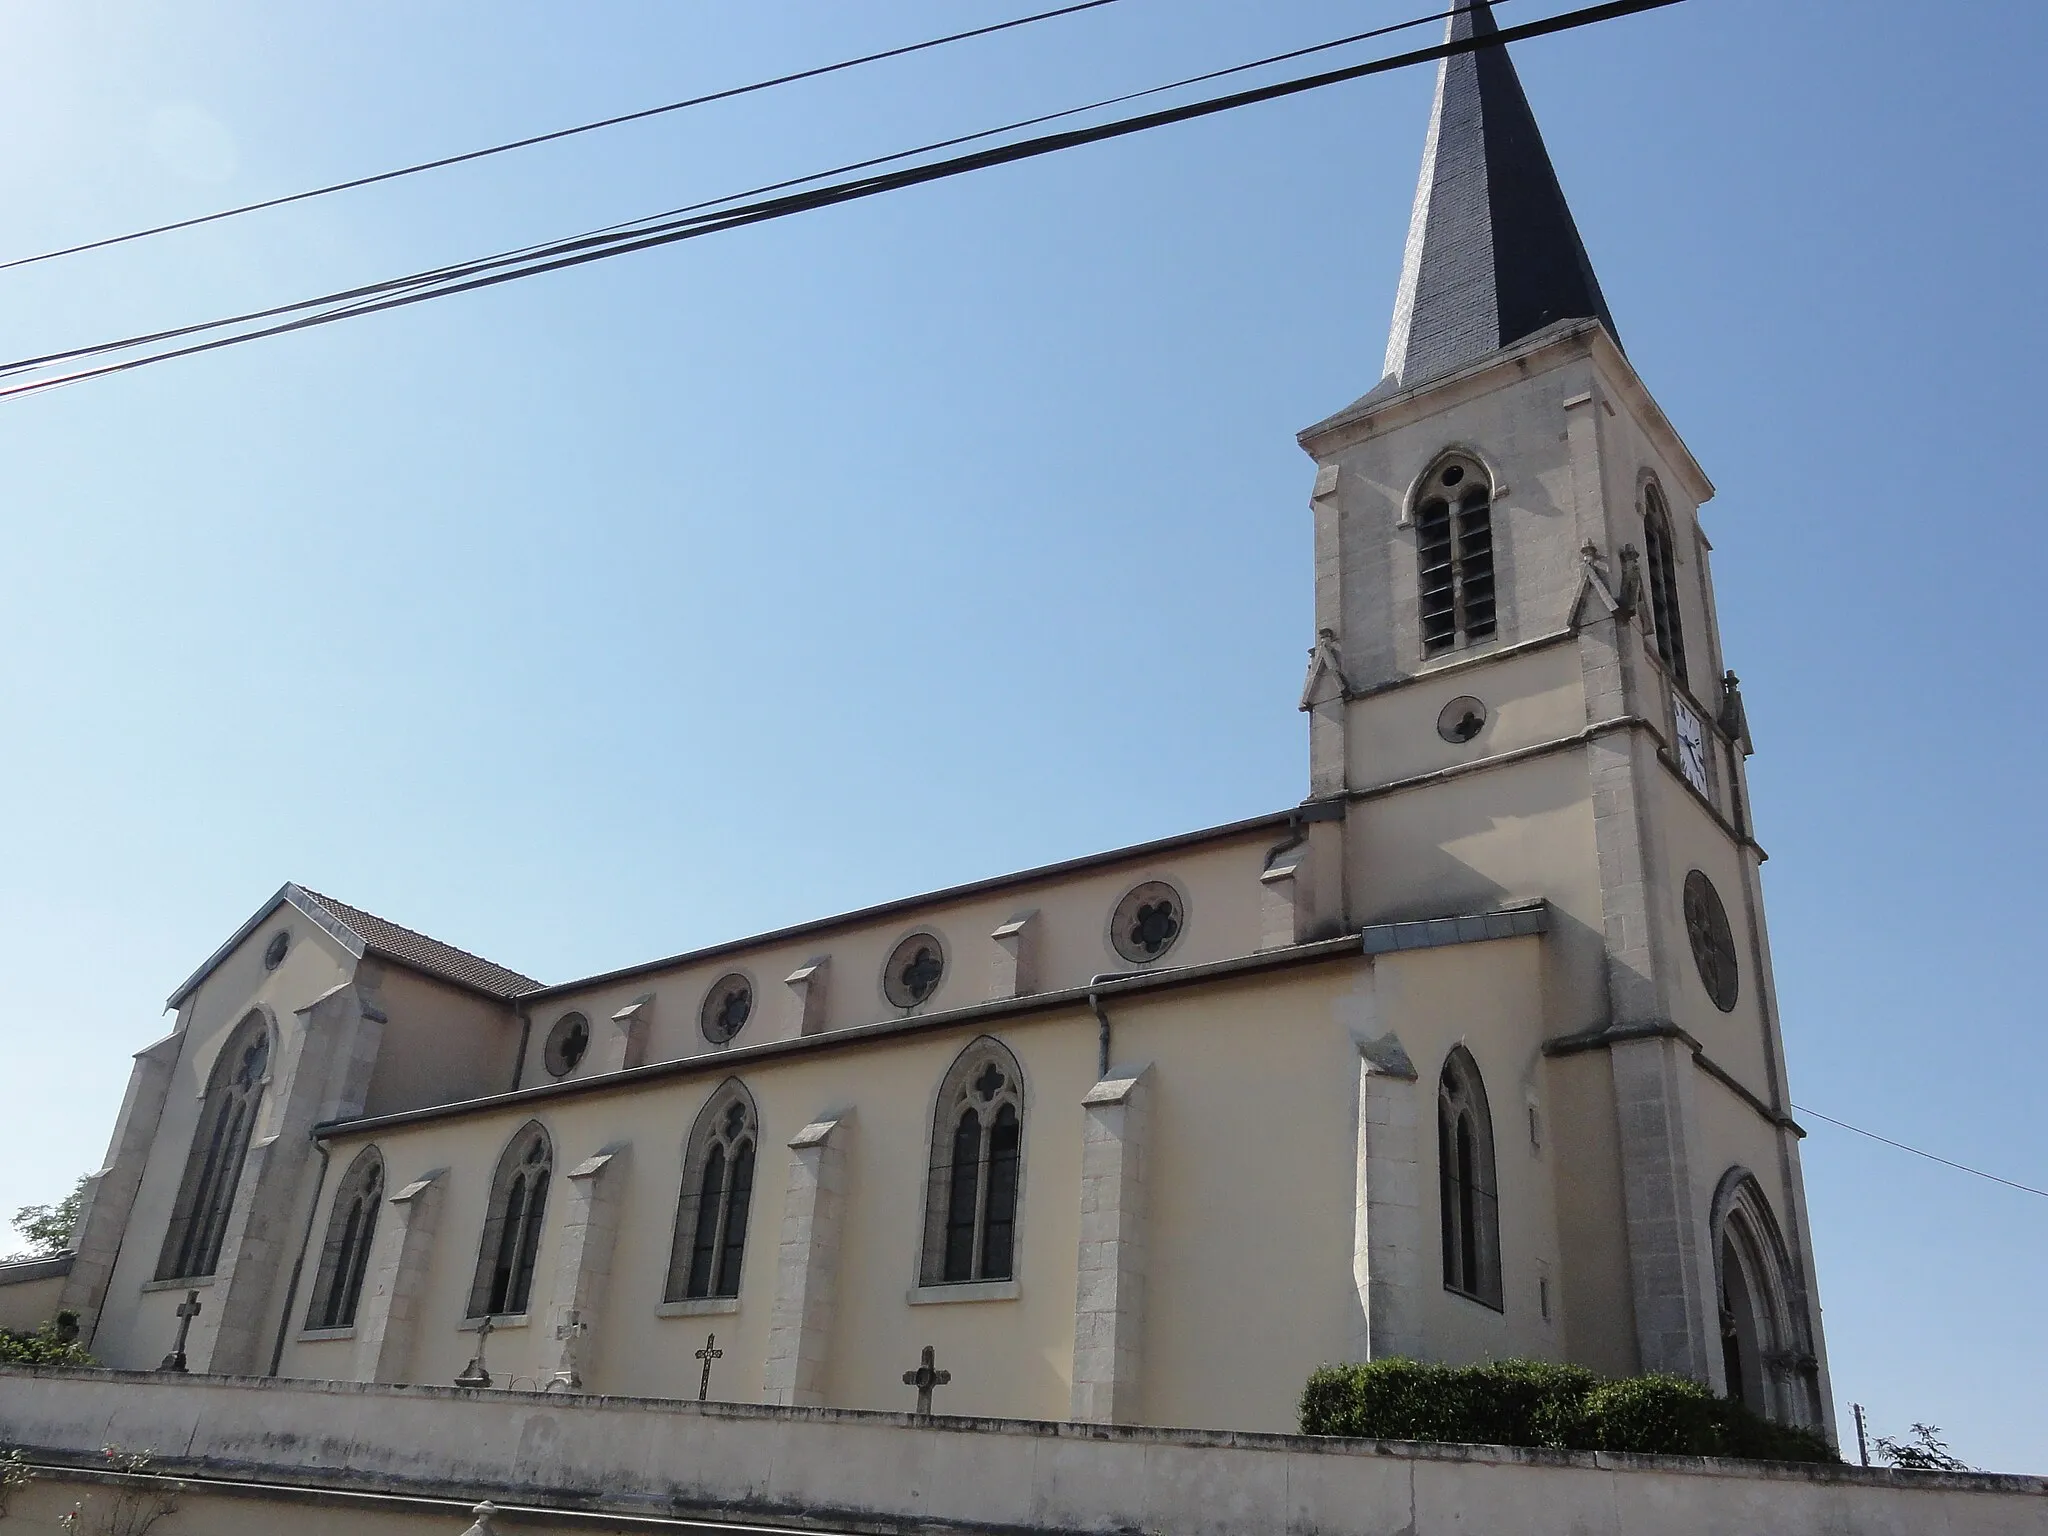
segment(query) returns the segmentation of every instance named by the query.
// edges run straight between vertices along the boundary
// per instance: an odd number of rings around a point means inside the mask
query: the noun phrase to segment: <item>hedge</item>
[[[68,1327],[49,1322],[33,1332],[22,1332],[0,1329],[0,1363],[36,1365],[89,1366],[98,1364],[76,1341],[77,1331],[75,1314],[62,1314]]]
[[[1391,1357],[1363,1364],[1322,1367],[1310,1377],[1300,1402],[1300,1427],[1304,1434],[1395,1440],[1416,1440],[1788,1461],[1839,1462],[1836,1451],[1815,1431],[1776,1424],[1688,1379],[1656,1375],[1605,1382],[1584,1368],[1520,1359],[1456,1368]]]

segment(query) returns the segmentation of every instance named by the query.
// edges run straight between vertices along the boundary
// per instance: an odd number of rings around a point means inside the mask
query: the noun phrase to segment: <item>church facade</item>
[[[1525,1356],[1695,1377],[1782,1420],[1835,1429],[1745,774],[1751,743],[1719,630],[1700,508],[1713,488],[1628,361],[1505,48],[1476,46],[1442,63],[1382,381],[1299,439],[1312,464],[1313,643],[1301,700],[1311,748],[1306,798],[1274,813],[551,986],[289,884],[173,995],[174,1031],[142,1053],[58,1288],[106,1364],[203,1372],[886,1409],[911,1407],[921,1360],[939,1413],[1283,1431],[1315,1366],[1395,1354],[1449,1361]],[[1482,45],[1495,23],[1483,2],[1456,15],[1451,36]]]

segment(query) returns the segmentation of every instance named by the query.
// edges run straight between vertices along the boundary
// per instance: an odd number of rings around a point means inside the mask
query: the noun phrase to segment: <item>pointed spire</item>
[[[1494,45],[1442,60],[1380,391],[1406,387],[1440,376],[1564,319],[1597,318],[1619,338],[1506,47]],[[1451,17],[1448,35],[1452,41],[1498,34],[1487,0],[1469,0]]]

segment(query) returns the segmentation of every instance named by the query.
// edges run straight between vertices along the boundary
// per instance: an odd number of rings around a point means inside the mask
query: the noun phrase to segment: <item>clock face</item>
[[[1702,722],[1686,702],[1678,700],[1674,702],[1675,732],[1679,766],[1687,781],[1704,796],[1709,790],[1706,746]]]

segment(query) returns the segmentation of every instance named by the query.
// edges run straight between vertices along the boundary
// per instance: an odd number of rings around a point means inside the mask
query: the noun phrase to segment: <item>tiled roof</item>
[[[543,983],[470,953],[301,886],[296,889],[362,938],[366,951],[408,966],[425,974],[504,999],[538,989]]]

